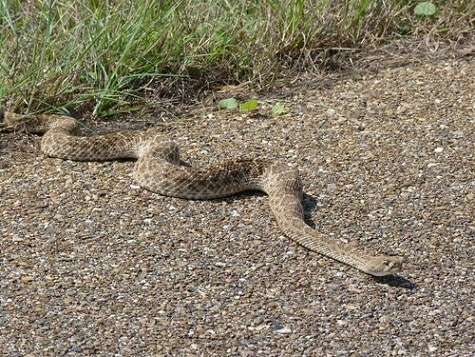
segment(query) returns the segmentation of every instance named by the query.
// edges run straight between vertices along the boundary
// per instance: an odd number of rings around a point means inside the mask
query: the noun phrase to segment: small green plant
[[[218,109],[223,109],[234,110],[238,109],[241,111],[252,111],[257,109],[259,105],[258,100],[254,99],[249,100],[244,102],[240,104],[235,98],[229,98],[218,101]],[[271,109],[271,113],[275,116],[283,114],[284,110],[284,105],[280,104],[275,104]]]
[[[273,106],[271,110],[273,115],[276,116],[283,114],[284,110],[284,105],[280,104],[277,104]]]
[[[256,99],[252,99],[240,104],[238,102],[235,98],[228,98],[226,99],[220,100],[218,103],[218,109],[224,109],[233,110],[238,109],[241,111],[250,111],[255,110],[258,106],[258,102]]]
[[[242,103],[239,107],[239,109],[242,111],[251,111],[257,109],[258,105],[258,101],[254,99],[252,99]]]
[[[218,109],[224,109],[233,110],[237,109],[239,105],[236,99],[234,98],[229,98],[221,100],[218,103]]]
[[[429,1],[425,1],[420,3],[416,5],[414,9],[414,13],[419,16],[433,16],[436,12],[437,11],[436,7],[433,3]]]

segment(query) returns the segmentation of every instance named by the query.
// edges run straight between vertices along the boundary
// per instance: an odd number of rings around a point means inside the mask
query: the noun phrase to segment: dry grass
[[[81,2],[49,0],[35,1],[5,0],[0,3],[0,38],[1,48],[0,77],[0,105],[11,110],[29,111],[88,108],[96,115],[107,115],[123,110],[133,110],[135,104],[143,105],[142,98],[149,92],[176,95],[177,82],[186,83],[187,95],[225,83],[250,82],[257,86],[270,82],[288,69],[321,69],[329,60],[338,61],[347,52],[375,46],[402,38],[456,40],[473,29],[475,5],[471,0],[462,0],[438,4],[436,16],[424,18],[416,16],[409,1],[341,0],[271,0],[261,3],[245,0],[231,2],[150,0],[107,2],[91,0]]]

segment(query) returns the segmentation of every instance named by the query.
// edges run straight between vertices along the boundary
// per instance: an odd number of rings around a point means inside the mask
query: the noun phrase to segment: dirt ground
[[[39,137],[20,133],[0,134],[0,348],[5,356],[470,356],[475,354],[474,258],[475,236],[475,61],[472,55],[444,58],[368,60],[368,66],[338,74],[300,77],[266,97],[259,97],[260,109],[252,113],[215,111],[215,105],[187,108],[179,117],[168,111],[129,120],[129,125],[160,127],[178,142],[184,160],[198,166],[232,156],[259,156],[284,161],[300,170],[306,194],[304,201],[309,225],[333,239],[363,247],[375,254],[393,254],[405,257],[404,270],[396,277],[375,278],[298,246],[281,233],[268,208],[265,194],[251,193],[213,201],[190,201],[164,197],[142,189],[132,181],[132,161],[82,163],[44,157],[39,151]],[[270,115],[271,106],[282,103],[286,112],[280,116]],[[112,131],[125,123],[106,123],[98,126]]]

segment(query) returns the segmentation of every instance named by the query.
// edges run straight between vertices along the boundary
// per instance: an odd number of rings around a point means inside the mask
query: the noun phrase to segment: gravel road
[[[178,141],[184,161],[201,166],[233,155],[260,156],[287,162],[301,171],[306,194],[304,201],[309,225],[333,239],[363,247],[373,253],[405,256],[405,270],[397,277],[375,278],[300,247],[281,234],[268,208],[266,195],[254,193],[213,201],[190,201],[163,197],[140,188],[132,181],[132,161],[88,163],[46,158],[39,152],[39,137],[18,133],[0,134],[0,350],[3,356],[467,356],[475,355],[475,255],[475,59],[442,59],[371,68],[341,75],[303,78],[263,99],[259,111],[249,114],[215,110],[211,107],[190,108],[185,116],[146,117]],[[272,104],[283,103],[286,111],[281,117],[269,115]],[[101,125],[112,131],[124,122]]]

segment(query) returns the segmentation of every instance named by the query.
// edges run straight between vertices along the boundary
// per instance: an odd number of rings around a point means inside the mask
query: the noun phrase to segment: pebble
[[[189,107],[181,119],[168,118],[167,132],[179,142],[184,160],[198,166],[234,155],[255,155],[290,162],[301,171],[304,183],[306,216],[311,227],[333,239],[363,247],[374,254],[396,254],[406,257],[405,269],[398,277],[374,278],[298,246],[283,235],[269,211],[266,195],[250,193],[220,200],[190,201],[160,196],[140,188],[132,179],[133,163],[127,161],[90,163],[44,158],[37,150],[39,139],[29,134],[0,134],[0,278],[0,348],[5,356],[256,356],[475,356],[473,253],[475,243],[474,202],[475,122],[473,118],[475,63],[471,58],[465,60],[447,59],[385,67],[383,59],[373,71],[303,78],[292,87],[275,90],[260,110],[279,102],[285,105],[285,114],[276,117]]]

